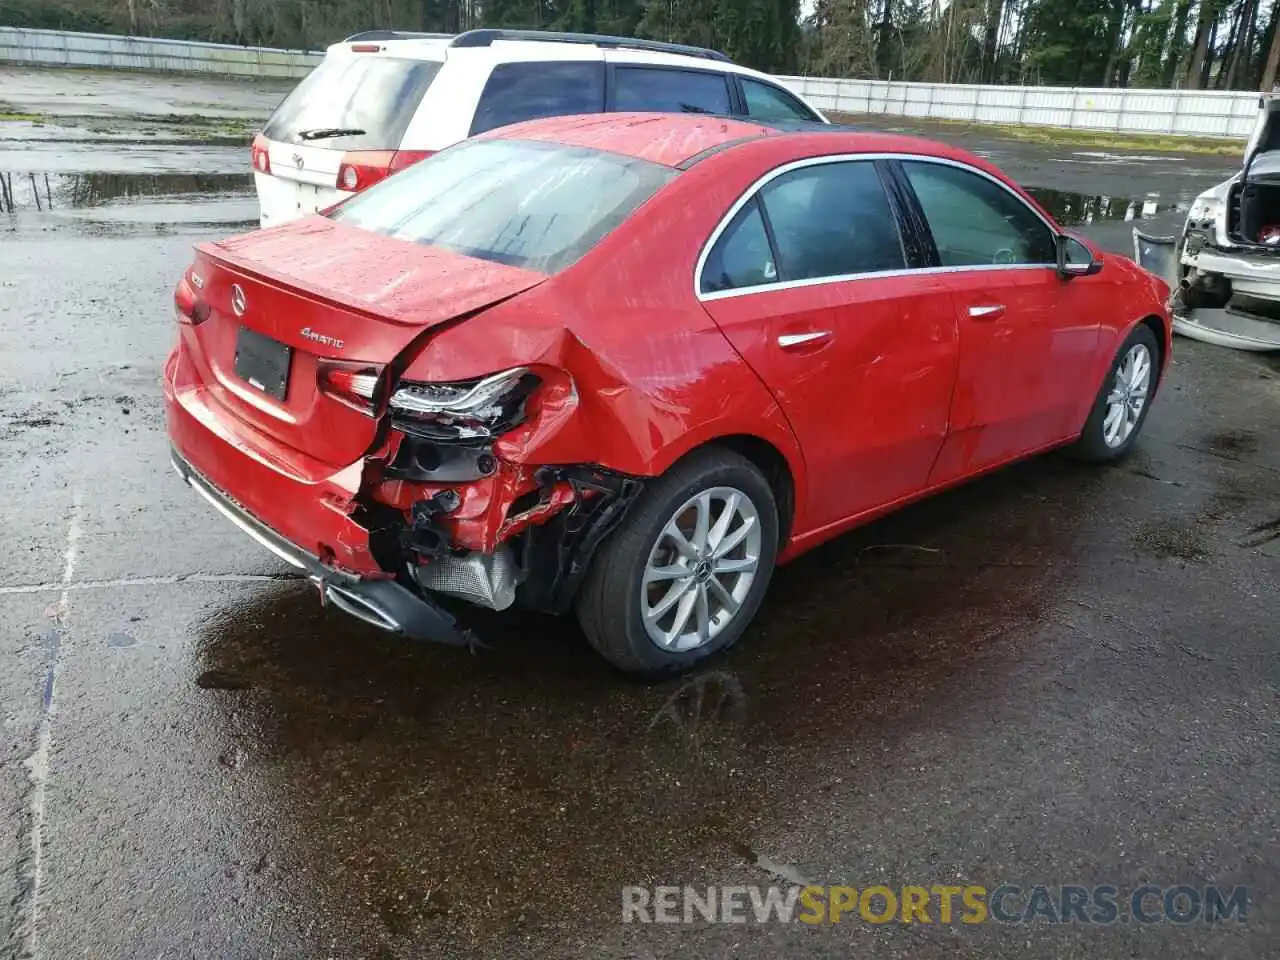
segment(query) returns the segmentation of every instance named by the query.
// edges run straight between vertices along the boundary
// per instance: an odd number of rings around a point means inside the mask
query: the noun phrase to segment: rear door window
[[[807,280],[905,269],[906,263],[898,222],[873,161],[847,161],[803,167],[782,174],[763,188],[759,196],[774,234],[779,258],[778,268],[783,280]]]
[[[350,198],[329,214],[333,220],[410,242],[441,247],[464,255],[550,274],[560,271],[581,257],[678,173],[655,163],[608,152],[531,141],[486,139],[463,141]]]
[[[601,112],[604,108],[604,62],[539,61],[503,63],[494,68],[481,95],[470,133],[474,135],[498,127],[535,118]]]
[[[732,113],[728,81],[724,74],[704,71],[664,69],[622,65],[615,67],[613,89],[613,110],[621,112],[638,111],[703,113],[726,115]]]
[[[396,150],[426,91],[442,66],[436,61],[403,59],[367,54],[356,54],[346,57],[328,57],[308,75],[280,105],[265,126],[264,135],[270,140],[346,150]]]
[[[741,81],[748,114],[751,118],[766,121],[791,120],[802,120],[819,121],[818,117],[793,95],[786,91],[768,84],[742,77]]]

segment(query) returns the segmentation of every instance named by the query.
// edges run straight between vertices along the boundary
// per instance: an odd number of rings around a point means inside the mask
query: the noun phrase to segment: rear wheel
[[[1100,391],[1075,451],[1081,458],[1092,462],[1103,463],[1118,461],[1128,454],[1135,443],[1146,418],[1157,379],[1159,364],[1159,347],[1155,335],[1149,326],[1142,324],[1135,328],[1120,348]]]
[[[653,676],[675,673],[737,642],[757,611],[772,574],[777,550],[778,528],[777,507],[771,488],[759,470],[745,458],[728,450],[709,448],[686,457],[646,489],[621,528],[599,550],[576,605],[579,619],[591,645],[616,667],[630,673]]]

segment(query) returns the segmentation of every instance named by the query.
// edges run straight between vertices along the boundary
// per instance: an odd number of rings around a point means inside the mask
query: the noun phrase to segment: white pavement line
[[[55,612],[55,627],[43,698],[43,706],[37,736],[36,750],[26,762],[32,786],[30,806],[30,837],[31,875],[27,903],[26,932],[23,941],[23,955],[33,959],[39,956],[39,912],[44,873],[43,849],[46,818],[46,802],[52,740],[52,723],[56,707],[55,694],[62,661],[64,632],[69,607],[70,587],[74,578],[82,527],[83,501],[82,493],[77,490],[74,494],[64,554],[63,587]]]
[[[299,575],[287,574],[277,575],[223,574],[181,574],[171,575],[81,581],[68,583],[52,583],[0,586],[0,595],[20,595],[59,591],[73,591],[138,586],[164,585],[183,583],[237,583],[260,582],[287,582],[306,579]]]

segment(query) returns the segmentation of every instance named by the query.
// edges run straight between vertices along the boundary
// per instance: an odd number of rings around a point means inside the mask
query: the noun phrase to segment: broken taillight
[[[200,298],[199,292],[203,285],[203,277],[194,266],[181,278],[174,291],[175,320],[180,324],[197,325],[209,317],[208,305]]]
[[[348,192],[359,192],[413,164],[432,155],[433,151],[419,150],[400,150],[396,151],[359,151],[349,152],[344,155],[338,171],[337,184],[339,189]]]
[[[271,170],[268,142],[261,134],[254,138],[252,146],[252,164],[255,172],[270,174]]]
[[[319,389],[325,394],[366,414],[373,414],[380,368],[365,363],[340,361],[320,360],[317,374]]]
[[[401,430],[419,436],[442,440],[459,440],[495,437],[523,422],[525,401],[541,382],[540,377],[522,366],[477,380],[449,383],[428,383],[405,381],[398,382],[388,403],[395,423]]]

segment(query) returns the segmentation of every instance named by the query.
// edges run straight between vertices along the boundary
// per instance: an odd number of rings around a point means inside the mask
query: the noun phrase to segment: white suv
[[[638,39],[479,28],[456,36],[378,31],[362,33],[329,47],[321,64],[281,103],[254,141],[252,155],[262,226],[273,226],[321,211],[420,159],[472,135],[507,124],[539,117],[613,111],[698,112],[779,121],[827,122],[822,114],[768,75],[740,66],[712,50]]]
[[[1165,279],[1173,291],[1173,322],[1175,331],[1191,338],[1249,351],[1280,351],[1280,97],[1263,94],[1255,127],[1244,153],[1242,170],[1201,194],[1193,201],[1180,236],[1156,237],[1134,230],[1135,258],[1144,267]]]

